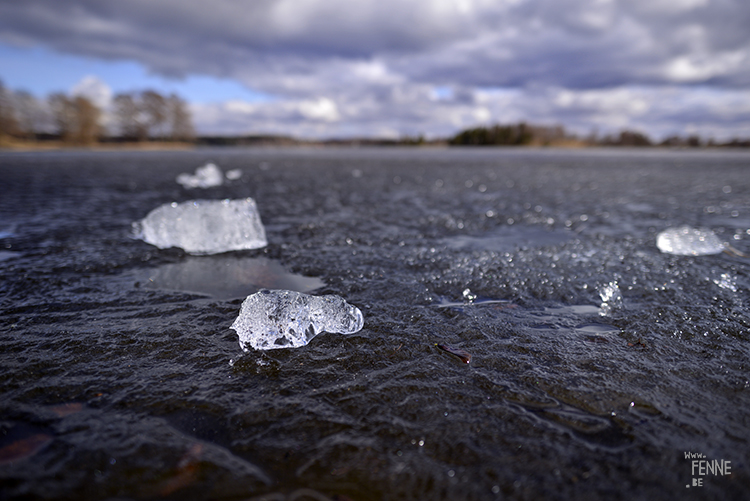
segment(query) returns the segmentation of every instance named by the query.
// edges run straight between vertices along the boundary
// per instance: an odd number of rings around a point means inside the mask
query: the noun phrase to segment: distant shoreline
[[[598,144],[579,139],[567,139],[542,142],[536,141],[520,145],[496,144],[452,144],[446,139],[434,140],[363,138],[308,140],[279,136],[251,136],[231,137],[212,136],[198,138],[194,141],[115,141],[109,140],[88,144],[78,144],[68,143],[58,140],[21,140],[16,138],[0,140],[0,151],[46,151],[69,150],[104,151],[169,151],[192,150],[204,147],[246,147],[250,148],[277,147],[353,147],[443,148],[514,149],[558,149],[625,148],[669,150],[744,150],[750,146],[746,144],[717,144],[694,146],[654,144],[648,145],[616,145]]]

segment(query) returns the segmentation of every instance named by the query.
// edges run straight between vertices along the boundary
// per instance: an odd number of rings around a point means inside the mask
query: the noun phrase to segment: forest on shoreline
[[[165,96],[153,90],[147,90],[116,94],[107,113],[105,126],[105,112],[90,99],[84,96],[70,96],[63,93],[54,93],[42,100],[23,90],[11,91],[0,82],[0,148],[17,149],[49,149],[75,147],[106,149],[157,149],[188,148],[196,146],[509,146],[578,148],[600,147],[750,148],[750,139],[737,138],[721,142],[693,135],[684,137],[674,136],[656,141],[640,131],[623,130],[616,134],[578,136],[567,131],[563,125],[545,126],[524,123],[481,126],[461,130],[451,137],[427,139],[423,136],[405,136],[398,138],[353,138],[305,139],[275,135],[201,136],[196,134],[187,102],[175,94]]]

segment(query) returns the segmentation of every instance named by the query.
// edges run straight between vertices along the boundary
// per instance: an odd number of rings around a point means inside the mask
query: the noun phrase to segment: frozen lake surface
[[[5,499],[459,499],[666,499],[670,498],[745,499],[750,486],[750,260],[735,255],[683,256],[660,253],[655,241],[661,230],[684,225],[707,229],[739,251],[750,254],[750,153],[737,151],[442,149],[199,149],[188,152],[86,152],[0,153],[0,498]],[[337,295],[363,312],[364,328],[350,335],[319,335],[300,348],[242,352],[232,325],[246,296],[263,288],[281,288],[317,295]],[[133,237],[132,225],[160,205],[196,200],[236,200],[254,198],[269,242],[265,248],[194,257],[177,248],[160,249]],[[232,174],[215,187],[189,188],[174,180],[210,162]]]

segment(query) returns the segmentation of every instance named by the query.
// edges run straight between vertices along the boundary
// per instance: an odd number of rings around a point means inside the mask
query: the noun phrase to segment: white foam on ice
[[[153,210],[143,219],[133,224],[135,236],[162,249],[173,247],[179,247],[191,254],[214,254],[236,250],[263,248],[267,245],[265,230],[253,198],[245,199],[216,201],[198,200],[181,203],[165,204]]]
[[[176,181],[186,188],[206,188],[223,185],[223,173],[214,163],[209,163],[201,167],[197,168],[194,175],[183,173],[177,176]]]
[[[711,230],[694,228],[687,226],[681,226],[666,229],[658,234],[657,239],[657,246],[661,252],[670,254],[681,255],[690,255],[694,256],[718,254],[725,250],[725,244]]]
[[[312,296],[292,291],[264,289],[247,297],[241,307],[239,315],[231,327],[239,335],[239,344],[244,351],[249,351],[249,347],[260,350],[301,347],[305,345],[318,334],[322,332],[349,334],[357,332],[363,328],[363,316],[358,308],[345,302],[343,298],[334,295]]]

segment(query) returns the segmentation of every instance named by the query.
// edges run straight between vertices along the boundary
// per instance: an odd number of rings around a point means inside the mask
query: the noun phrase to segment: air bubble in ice
[[[670,254],[681,255],[693,255],[691,256],[718,254],[725,250],[725,245],[711,230],[694,228],[687,226],[682,226],[667,229],[658,234],[657,239],[657,246],[661,252]]]
[[[236,250],[261,248],[267,245],[265,231],[253,198],[247,199],[215,201],[199,200],[180,203],[165,204],[153,210],[143,219],[133,225],[136,238],[140,238],[146,242],[160,248],[180,247],[190,254],[214,254]]]
[[[206,188],[223,185],[223,173],[214,163],[209,163],[201,167],[197,168],[194,175],[183,173],[177,176],[176,181],[186,188]]]
[[[363,316],[358,308],[345,302],[343,298],[334,295],[312,296],[292,291],[264,289],[247,297],[241,307],[239,315],[231,327],[239,335],[239,344],[244,351],[249,351],[249,347],[260,350],[300,347],[306,345],[313,337],[322,332],[349,334],[357,332],[363,328]]]

